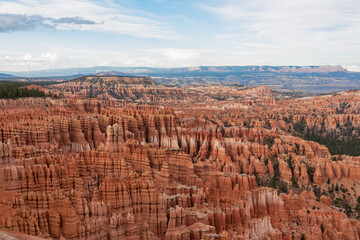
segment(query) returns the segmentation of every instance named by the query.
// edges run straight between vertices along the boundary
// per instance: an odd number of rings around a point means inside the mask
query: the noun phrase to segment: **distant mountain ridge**
[[[0,73],[0,78],[7,77],[17,77],[15,76],[10,74]]]
[[[262,72],[295,73],[323,73],[344,72],[348,72],[346,69],[338,65],[333,66],[327,65],[320,66],[203,66],[195,67],[173,68],[161,68],[139,67],[117,67],[107,66],[83,68],[54,69],[34,71],[12,72],[5,72],[8,74],[12,74],[23,77],[47,77],[75,75],[91,75],[109,72],[114,72],[114,75],[122,74],[126,75],[133,74],[139,75],[162,74],[168,74],[192,72],[192,73],[199,72],[203,73],[210,72],[214,73],[249,72]]]
[[[101,72],[94,74],[97,76],[125,76],[128,75],[122,72],[114,71],[105,72],[107,71],[103,72]]]
[[[123,76],[150,77],[157,83],[168,87],[183,86],[216,85],[231,85],[238,84],[252,86],[257,86],[266,85],[274,89],[286,89],[295,90],[308,93],[328,93],[352,89],[360,89],[360,72],[352,72],[338,65],[332,66],[322,66],[206,66],[179,68],[160,68],[138,67],[99,67],[83,68],[61,69],[15,73],[7,72],[5,73],[21,76],[23,81],[41,81],[45,80],[56,81],[61,81],[68,80],[83,76]],[[15,77],[8,80],[17,80]]]
[[[194,71],[211,72],[232,72],[236,71],[253,72],[270,72],[287,73],[285,72],[292,73],[319,73],[342,72],[347,72],[347,69],[343,68],[343,67],[338,65],[334,66],[322,65],[324,66],[239,66],[221,66],[215,67],[217,66],[203,67],[190,67],[186,68],[187,71],[196,72]]]

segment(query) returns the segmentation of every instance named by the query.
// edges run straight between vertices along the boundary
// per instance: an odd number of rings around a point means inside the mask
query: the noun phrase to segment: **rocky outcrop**
[[[85,97],[93,97],[95,96],[109,99],[113,98],[127,100],[140,100],[145,102],[154,101],[158,101],[162,97],[174,97],[181,98],[183,95],[183,90],[176,88],[169,88],[155,83],[151,78],[143,77],[119,76],[86,76],[66,82],[49,86],[49,88],[68,94]]]

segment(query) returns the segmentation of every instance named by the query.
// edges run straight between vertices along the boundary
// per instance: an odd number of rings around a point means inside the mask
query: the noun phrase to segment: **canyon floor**
[[[227,86],[201,85],[197,86],[169,87],[157,84],[151,78],[118,76],[85,76],[78,79],[42,87],[30,86],[45,91],[57,97],[6,99],[0,99],[0,239],[124,239],[205,240],[256,239],[357,240],[360,236],[360,90],[350,90],[325,95],[302,97],[287,96],[266,86],[248,87],[239,85]]]

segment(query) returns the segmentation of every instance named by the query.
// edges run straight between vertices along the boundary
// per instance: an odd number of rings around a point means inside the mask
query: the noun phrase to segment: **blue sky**
[[[190,1],[144,0],[116,0],[93,1],[73,0],[0,0],[0,71],[13,71],[76,67],[111,66],[184,67],[206,65],[342,65],[354,71],[360,71],[360,0],[354,0],[234,0],[194,0]]]

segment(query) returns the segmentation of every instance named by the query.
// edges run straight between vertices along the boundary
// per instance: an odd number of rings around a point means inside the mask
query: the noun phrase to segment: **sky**
[[[68,0],[0,0],[0,71],[20,71],[95,66],[158,67],[218,66],[231,65],[341,65],[352,71],[360,71],[360,0],[354,0],[183,0],[104,0],[100,1]]]

